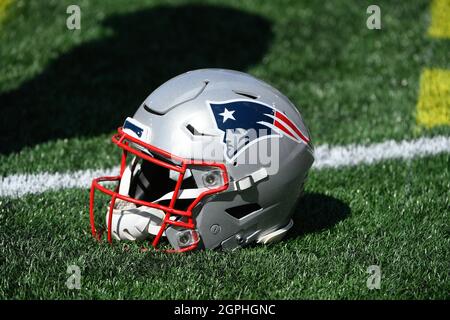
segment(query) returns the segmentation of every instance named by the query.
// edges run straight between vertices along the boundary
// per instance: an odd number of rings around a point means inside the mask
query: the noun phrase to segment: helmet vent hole
[[[205,135],[201,133],[190,124],[189,123],[186,127],[186,128],[192,135],[197,136],[201,136]]]
[[[241,219],[250,214],[261,209],[260,205],[256,203],[249,203],[251,204],[247,204],[234,207],[226,209],[225,211],[234,218]]]
[[[238,95],[239,95],[252,99],[258,99],[258,96],[254,95],[250,93],[239,91],[233,90],[233,92],[237,94]]]
[[[145,104],[143,106],[146,111],[150,113],[155,115],[160,116],[164,115],[164,113],[158,112],[152,109]]]

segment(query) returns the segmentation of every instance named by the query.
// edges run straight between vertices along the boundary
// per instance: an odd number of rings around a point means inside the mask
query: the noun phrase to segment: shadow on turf
[[[296,207],[295,212],[293,217],[294,225],[289,232],[287,238],[294,238],[306,234],[320,231],[331,228],[335,225],[349,216],[351,212],[350,208],[347,204],[336,198],[322,194],[316,193],[306,193],[299,201]]]
[[[103,21],[103,26],[111,30],[111,36],[83,44],[64,54],[49,64],[43,73],[12,91],[0,94],[0,103],[2,114],[0,118],[0,153],[6,154],[50,140],[80,136],[93,136],[114,131],[128,115],[132,115],[139,105],[152,90],[175,75],[198,68],[215,67],[243,70],[260,61],[267,50],[273,36],[270,22],[262,17],[230,8],[216,6],[185,5],[176,7],[163,6],[127,14],[112,16]]]

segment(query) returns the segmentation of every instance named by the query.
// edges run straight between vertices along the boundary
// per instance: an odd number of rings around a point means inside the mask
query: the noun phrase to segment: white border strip
[[[432,138],[421,138],[409,141],[398,141],[390,140],[380,143],[365,146],[359,145],[337,146],[331,147],[327,145],[318,146],[315,151],[315,160],[313,169],[338,168],[346,166],[354,166],[362,164],[371,164],[385,160],[392,159],[409,159],[442,153],[450,153],[450,137],[441,136],[437,136]],[[108,176],[118,174],[119,168],[115,168],[94,170],[84,170],[72,172],[58,173],[15,174],[4,177],[0,177],[0,196],[16,197],[20,197],[27,194],[40,193],[50,190],[56,190],[68,188],[88,188],[95,177],[104,176]]]

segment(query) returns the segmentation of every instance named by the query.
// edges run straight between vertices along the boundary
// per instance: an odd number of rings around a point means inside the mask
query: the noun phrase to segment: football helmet
[[[310,134],[297,108],[281,93],[266,83],[247,74],[235,71],[219,69],[203,69],[185,73],[166,82],[147,97],[132,117],[128,117],[111,140],[122,150],[120,170],[118,176],[100,177],[93,180],[90,195],[90,220],[92,234],[99,240],[107,229],[107,240],[148,240],[158,250],[182,252],[200,248],[213,249],[217,248],[234,249],[253,243],[267,243],[281,239],[293,224],[292,217],[294,208],[314,159]],[[96,191],[106,194],[108,199],[103,202],[96,201]],[[106,222],[103,215],[94,215],[98,210],[106,212]],[[99,223],[103,228],[96,228]]]

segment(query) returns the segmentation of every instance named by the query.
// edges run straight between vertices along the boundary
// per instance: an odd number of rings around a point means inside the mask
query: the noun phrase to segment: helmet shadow
[[[305,193],[300,199],[294,211],[293,219],[294,225],[289,231],[286,238],[290,239],[307,234],[329,229],[348,217],[351,213],[350,207],[342,201],[333,197],[318,193]]]
[[[138,106],[151,91],[167,80],[179,74],[193,69],[218,67],[239,70],[244,70],[259,62],[267,51],[273,36],[270,22],[265,18],[249,13],[226,7],[202,5],[184,5],[180,6],[162,6],[136,12],[111,16],[103,20],[103,26],[112,31],[111,36],[82,44],[52,61],[42,73],[12,91],[0,93],[0,104],[3,115],[0,119],[0,153],[5,154],[18,151],[25,147],[61,138],[88,137],[110,132],[118,127],[127,115],[132,115]]]

